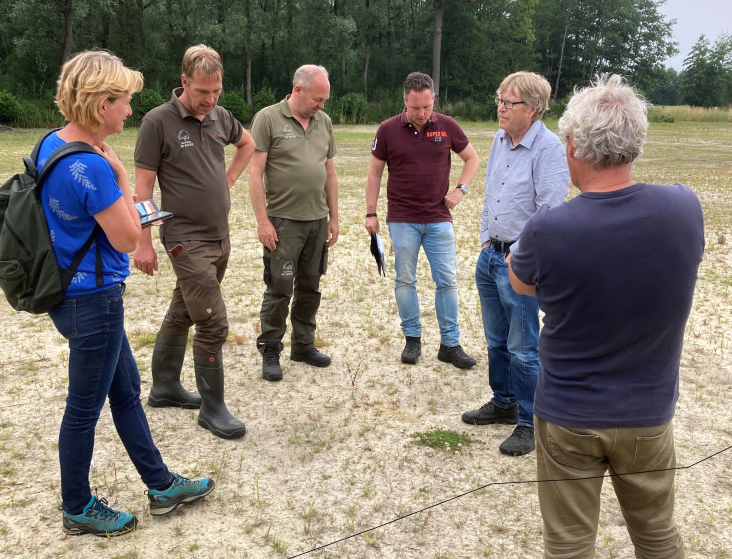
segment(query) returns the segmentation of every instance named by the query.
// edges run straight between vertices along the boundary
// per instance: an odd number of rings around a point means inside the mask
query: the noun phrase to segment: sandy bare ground
[[[162,519],[149,516],[145,488],[126,455],[105,406],[98,426],[91,482],[112,506],[137,514],[141,522],[136,533],[116,539],[66,536],[62,534],[57,439],[65,404],[68,346],[47,317],[15,313],[3,300],[0,309],[0,557],[137,558],[246,558],[291,557],[490,483],[536,479],[535,454],[514,459],[500,454],[497,447],[513,430],[508,426],[471,427],[461,423],[460,414],[488,401],[487,360],[473,273],[479,250],[478,236],[485,164],[495,124],[468,126],[483,163],[473,190],[454,213],[459,266],[461,342],[479,360],[476,368],[463,372],[436,360],[439,337],[434,310],[434,288],[424,256],[420,261],[418,286],[423,317],[423,358],[416,367],[398,362],[403,343],[393,296],[393,256],[388,256],[388,277],[378,278],[363,227],[363,188],[374,127],[339,127],[337,164],[341,186],[341,238],[333,248],[318,319],[318,346],[334,358],[329,369],[315,369],[283,358],[285,379],[275,384],[261,380],[259,355],[254,346],[263,289],[261,255],[244,178],[233,189],[231,266],[223,285],[231,322],[230,340],[224,348],[228,406],[248,427],[245,439],[223,442],[196,425],[196,412],[145,407],[156,441],[169,467],[184,475],[215,477],[218,487],[209,498]],[[707,222],[707,247],[686,337],[675,426],[678,463],[684,467],[732,444],[732,371],[730,319],[732,186],[732,127],[728,125],[654,126],[644,157],[637,165],[636,178],[664,182],[682,181],[694,188],[704,203]],[[542,526],[535,484],[495,486],[317,551],[304,557],[404,558],[543,557]],[[732,556],[732,450],[677,475],[676,514],[689,558],[723,558]],[[154,337],[172,291],[174,275],[158,242],[161,270],[154,279],[133,271],[126,298],[127,331],[142,374],[144,400],[151,385],[149,366]],[[635,555],[610,485],[606,482],[595,557],[629,558]],[[18,169],[37,132],[0,133],[1,179]],[[449,453],[413,444],[412,433],[444,428],[473,437],[474,445]],[[110,141],[130,167],[134,130]],[[184,365],[184,384],[194,388],[191,350]]]

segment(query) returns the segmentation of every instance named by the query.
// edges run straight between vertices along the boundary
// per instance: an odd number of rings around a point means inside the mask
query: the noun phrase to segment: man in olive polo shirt
[[[134,155],[137,199],[151,199],[156,178],[160,186],[162,210],[173,212],[173,217],[162,224],[160,238],[167,252],[177,279],[171,302],[158,334],[152,359],[153,384],[148,401],[151,406],[162,407],[201,408],[197,423],[221,438],[235,438],[245,435],[245,426],[230,414],[224,402],[224,385],[222,347],[228,335],[228,322],[220,285],[227,267],[230,249],[228,219],[230,204],[229,190],[246,167],[254,151],[254,141],[229,111],[216,105],[222,89],[223,68],[218,53],[203,44],[187,49],[182,64],[182,87],[174,91],[171,101],[148,112],[141,123]],[[150,229],[143,229],[139,246],[134,255],[133,265],[151,277],[158,268],[157,256],[152,244]],[[194,323],[193,351],[196,382],[200,395],[186,391],[179,383],[189,329]],[[224,147],[232,143],[237,149],[227,170]]]
[[[336,242],[339,234],[337,178],[333,161],[336,150],[331,121],[322,110],[331,90],[327,71],[322,66],[304,65],[295,72],[292,93],[279,103],[262,109],[252,122],[252,135],[256,143],[256,150],[249,169],[250,195],[257,222],[258,237],[263,246],[265,292],[260,314],[261,330],[256,346],[263,355],[263,378],[270,381],[281,380],[283,376],[279,361],[290,302],[292,297],[291,360],[305,362],[313,366],[326,367],[331,363],[330,357],[319,352],[314,344],[316,324],[315,316],[321,301],[319,285],[321,275],[327,271],[327,249]]]

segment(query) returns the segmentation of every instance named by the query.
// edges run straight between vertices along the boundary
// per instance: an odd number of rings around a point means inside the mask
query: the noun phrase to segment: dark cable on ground
[[[544,480],[530,480],[498,482],[493,482],[452,497],[450,498],[376,526],[309,550],[287,558],[293,559],[325,548],[394,523],[433,508],[440,506],[449,502],[487,488],[491,486],[502,485],[556,482],[573,481],[626,476],[648,473],[689,469],[696,466],[701,463],[727,451],[732,449],[732,445],[725,448],[698,461],[690,465],[671,468],[632,472],[621,474],[608,474],[600,476],[595,476],[579,478],[550,479]]]

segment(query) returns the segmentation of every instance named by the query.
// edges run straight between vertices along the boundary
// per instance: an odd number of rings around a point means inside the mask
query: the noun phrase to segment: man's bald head
[[[330,94],[330,84],[328,78],[328,72],[324,67],[315,65],[303,65],[295,72],[293,80],[293,89],[288,101],[290,108],[295,116],[304,119],[308,119],[315,116],[318,111],[323,109],[324,105]]]
[[[293,89],[299,85],[305,90],[310,89],[315,79],[322,76],[327,82],[329,77],[327,70],[322,66],[307,64],[298,68],[295,73],[293,79]]]

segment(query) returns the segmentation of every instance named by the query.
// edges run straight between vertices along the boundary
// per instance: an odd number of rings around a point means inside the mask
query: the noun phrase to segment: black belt
[[[508,242],[495,239],[490,239],[490,243],[494,250],[499,251],[507,255],[510,251],[510,247],[516,242],[514,241]]]

